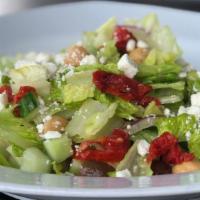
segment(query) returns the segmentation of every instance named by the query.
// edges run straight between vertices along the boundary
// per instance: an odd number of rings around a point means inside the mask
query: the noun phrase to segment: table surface
[[[29,1],[25,0],[14,0],[16,1],[10,0],[0,0],[0,15],[3,15],[15,12],[19,12],[22,10],[29,9],[34,7],[43,6],[47,5],[52,4],[67,2],[72,2],[72,0],[33,0]],[[164,6],[177,8],[191,10],[199,12],[200,10],[200,0],[147,0],[125,0],[126,2],[141,3],[145,3],[145,5],[148,1],[148,4],[160,5]],[[14,198],[12,198],[0,193],[0,200],[14,200]],[[196,200],[200,200],[200,198],[198,199],[194,199]],[[73,0],[73,2],[76,1],[78,0]]]

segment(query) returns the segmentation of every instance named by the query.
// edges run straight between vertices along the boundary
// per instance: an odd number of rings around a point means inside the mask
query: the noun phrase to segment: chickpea
[[[149,49],[143,48],[136,48],[132,50],[129,54],[129,58],[134,62],[138,64],[140,64],[144,61],[147,56],[149,51],[147,50]]]
[[[80,61],[87,55],[87,53],[84,47],[76,45],[75,45],[71,47],[67,50],[67,54],[64,61],[65,63],[65,64],[74,66],[78,66],[80,65]]]
[[[200,170],[200,161],[194,160],[196,161],[191,161],[180,163],[182,164],[178,164],[174,166],[173,165],[172,172],[172,173],[176,174],[180,173],[184,173],[196,171]]]
[[[65,117],[57,116],[53,116],[52,118],[44,123],[44,127],[43,132],[45,133],[49,131],[57,131],[62,132],[64,131],[66,126],[68,122],[67,119],[63,118]]]

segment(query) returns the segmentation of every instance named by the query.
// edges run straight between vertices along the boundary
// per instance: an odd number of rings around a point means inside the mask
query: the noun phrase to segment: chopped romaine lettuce
[[[103,47],[97,52],[97,56],[101,64],[101,60],[103,60],[103,64],[110,63],[117,63],[119,59],[120,56],[117,49],[115,45],[115,42],[113,41],[107,41],[109,42],[105,43]]]
[[[180,102],[184,99],[184,91],[180,91],[172,89],[155,89],[157,90],[153,90],[151,93],[152,96],[156,97],[160,100],[161,104],[170,104]]]
[[[40,147],[41,146],[41,142],[39,138],[38,137],[36,130],[33,127],[33,126],[28,123],[24,120],[23,119],[14,117],[10,110],[5,110],[0,112],[0,138],[1,138],[6,141],[10,144],[14,144],[24,149],[29,147],[36,146]]]
[[[179,82],[169,83],[159,83],[151,84],[152,88],[155,89],[161,89],[170,88],[175,90],[182,91],[185,89],[185,82],[183,81],[177,81]]]
[[[147,117],[153,115],[158,116],[163,115],[163,111],[161,107],[156,105],[155,101],[153,101],[149,103],[147,107],[146,107],[144,111],[144,115],[142,116]]]
[[[106,105],[94,100],[90,99],[83,103],[83,104],[80,109],[76,112],[75,113],[68,125],[66,129],[67,134],[77,142],[79,142],[83,140],[86,140],[97,137],[97,133],[103,128],[114,115],[117,107],[117,104],[113,103],[109,106]]]
[[[77,72],[72,76],[67,79],[67,83],[63,88],[63,92],[62,90],[64,102],[65,104],[69,104],[74,102],[78,102],[82,101],[86,99],[94,96],[94,89],[95,89],[94,85],[92,81],[92,75],[93,71],[80,71],[82,72]]]
[[[107,42],[111,40],[112,40],[113,36],[114,29],[117,23],[115,17],[111,18],[105,23],[101,26],[94,32],[86,32],[84,35],[83,40],[83,44],[87,51],[90,53],[96,54],[98,48],[102,46],[102,44]]]
[[[128,19],[127,24],[133,26],[134,31],[133,32],[137,39],[145,40],[149,45],[150,47],[155,49],[161,52],[163,57],[167,57],[169,55],[175,60],[181,56],[182,52],[172,32],[168,26],[161,27],[158,19],[156,15],[152,13],[139,20],[129,20]],[[166,56],[163,55],[166,54]]]
[[[142,64],[142,65],[139,66],[139,69],[137,75],[138,78],[143,78],[148,77],[155,76],[155,75],[159,77],[160,76],[167,74],[177,74],[181,72],[181,67],[179,65],[175,64],[168,64],[152,65],[150,66]]]
[[[18,92],[19,88],[22,86],[31,86],[35,88],[37,92],[40,96],[46,96],[49,94],[50,90],[50,84],[47,80],[47,70],[43,67],[39,65],[34,65],[36,66],[28,66],[17,69],[11,69],[9,72],[9,76],[11,79],[11,85],[14,92],[14,93]]]
[[[143,116],[144,111],[143,107],[136,105],[134,105],[134,104],[112,96],[101,92],[99,90],[95,90],[95,94],[94,98],[102,103],[109,105],[110,104],[114,102],[117,103],[117,107],[116,114],[117,116],[122,118],[129,119],[129,120],[133,118],[133,116],[135,116],[139,117]]]
[[[137,140],[132,146],[127,153],[122,161],[121,160],[117,166],[116,171],[121,171],[127,169],[129,170],[132,176],[151,176],[153,173],[150,167],[150,164],[148,164],[145,158],[140,156],[137,151],[137,147],[139,140]]]
[[[150,129],[146,129],[139,132],[135,134],[132,134],[131,139],[134,141],[138,140],[143,139],[150,143],[151,143],[152,140],[156,138],[158,134],[157,135],[157,130],[153,128],[148,128]]]
[[[104,64],[106,65],[101,64],[89,65],[84,65],[80,66],[75,69],[75,72],[79,72],[83,71],[94,70],[94,71],[96,70],[100,70],[105,71],[110,73],[119,74],[122,72],[117,68],[117,65],[113,63],[108,63],[110,64]]]
[[[191,94],[195,93],[200,91],[200,77],[198,73],[196,73],[198,72],[194,70],[189,72],[188,71],[186,79],[187,81],[187,88],[188,96],[189,98]]]
[[[160,135],[166,131],[171,133],[175,135],[179,140],[180,141],[187,141],[186,134],[188,132],[192,133],[196,130],[197,126],[197,124],[195,116],[186,114],[183,114],[176,117],[162,118],[158,119],[156,123],[156,126],[158,130],[158,134]]]

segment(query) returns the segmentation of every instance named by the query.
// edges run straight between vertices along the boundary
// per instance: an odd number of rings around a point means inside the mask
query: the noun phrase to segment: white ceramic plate
[[[32,50],[41,51],[58,51],[64,47],[80,38],[81,33],[86,30],[93,30],[110,17],[115,15],[121,21],[126,18],[135,17],[141,17],[150,12],[157,12],[162,23],[170,25],[177,37],[180,44],[183,48],[185,58],[195,66],[200,66],[199,56],[200,50],[200,28],[199,24],[200,18],[200,14],[196,13],[145,5],[131,4],[108,2],[85,2],[83,3],[73,3],[47,7],[38,9],[0,18],[0,54],[13,54],[19,52],[27,52]],[[200,193],[200,173],[195,173],[180,175],[169,175],[149,177],[129,178],[100,178],[78,177],[71,177],[42,174],[27,173],[12,169],[2,167],[0,170],[0,191],[14,193],[28,196],[33,198],[48,199],[85,198],[91,197],[96,198],[117,198],[134,197],[138,199],[138,197],[145,198],[165,197],[169,200],[169,196],[178,195],[184,195],[184,197]]]

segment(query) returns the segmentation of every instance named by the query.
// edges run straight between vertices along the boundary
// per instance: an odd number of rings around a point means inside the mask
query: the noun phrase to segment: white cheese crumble
[[[191,98],[191,105],[194,106],[199,106],[200,108],[200,92],[199,92],[195,94],[192,94],[190,98]]]
[[[44,129],[44,124],[38,124],[36,127],[39,134],[42,134]]]
[[[191,132],[187,131],[189,132],[186,132],[186,136],[185,134],[186,137],[186,140],[189,141],[191,136]]]
[[[97,63],[97,60],[95,56],[93,55],[87,55],[80,61],[80,65],[93,65]]]
[[[46,122],[47,122],[52,119],[52,116],[48,115],[43,119],[44,124]]]
[[[150,144],[145,140],[143,139],[141,140],[139,140],[137,147],[138,154],[142,156],[145,156],[149,151]]]
[[[57,67],[54,63],[50,62],[48,62],[44,64],[50,76],[55,74],[56,70],[57,72]]]
[[[131,177],[131,174],[129,170],[128,169],[124,169],[126,170],[116,171],[116,177]]]
[[[196,106],[192,106],[188,107],[180,106],[178,111],[178,115],[180,115],[184,113],[186,113],[190,115],[194,115],[198,120],[200,117],[200,107]]]
[[[8,103],[8,98],[6,93],[4,92],[5,93],[1,93],[0,96],[0,111],[3,110]]]
[[[68,66],[69,71],[65,74],[65,77],[66,79],[71,77],[72,75],[73,77],[74,71],[74,67],[72,66]]]
[[[185,78],[187,75],[187,73],[185,72],[180,72],[179,75],[180,78]]]
[[[60,132],[56,131],[47,131],[45,134],[41,135],[41,137],[47,140],[50,139],[56,139],[61,137],[62,135]]]
[[[37,54],[37,55],[35,59],[36,62],[39,63],[44,64],[42,63],[47,63],[49,61],[50,57],[48,54],[44,53],[41,53]]]
[[[171,116],[171,112],[170,109],[166,108],[164,110],[164,114],[166,117],[170,117]]]
[[[138,40],[137,43],[137,47],[140,48],[148,48],[149,47],[147,43],[146,42],[142,40]]]
[[[101,57],[100,56],[99,61],[101,64],[105,64],[106,62],[106,58],[105,57]]]
[[[136,41],[134,39],[130,39],[130,41],[129,39],[126,45],[126,51],[129,52],[133,50],[134,48],[135,50],[136,45]]]
[[[119,70],[123,71],[126,77],[127,76],[128,78],[132,78],[137,74],[138,70],[137,65],[130,60],[128,56],[128,54],[124,54],[120,59],[117,64]]]
[[[54,56],[54,60],[57,65],[64,65],[65,55],[61,54],[57,54]]]

